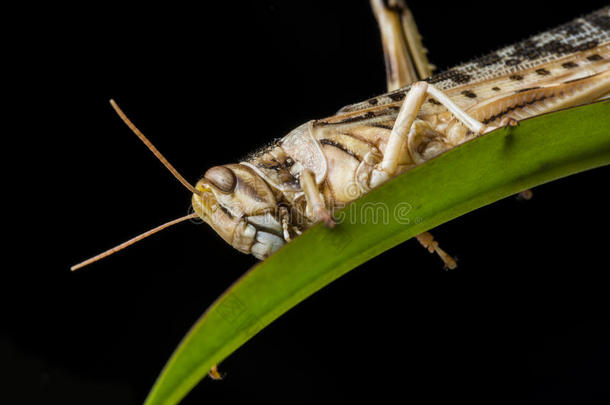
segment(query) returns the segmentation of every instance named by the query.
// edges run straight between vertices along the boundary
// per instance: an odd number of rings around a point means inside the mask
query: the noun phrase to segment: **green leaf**
[[[275,319],[310,295],[365,261],[418,234],[466,213],[521,191],[561,177],[610,163],[610,100],[526,120],[516,127],[504,128],[466,143],[394,179],[346,207],[338,215],[343,221],[333,229],[315,226],[245,274],[211,305],[182,341],[163,370],[146,401],[147,405],[176,404],[206,375],[212,366],[220,362]]]

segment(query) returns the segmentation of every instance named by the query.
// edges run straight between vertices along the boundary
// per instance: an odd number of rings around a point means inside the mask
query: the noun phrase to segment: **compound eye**
[[[232,170],[223,166],[218,166],[210,168],[204,175],[204,178],[211,182],[215,186],[221,191],[227,193],[231,192],[234,190],[236,183],[236,179],[235,175]]]

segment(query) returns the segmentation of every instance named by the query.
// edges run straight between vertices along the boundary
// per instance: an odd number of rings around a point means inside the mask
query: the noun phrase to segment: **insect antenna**
[[[177,179],[190,191],[195,194],[202,194],[190,184],[170,163],[144,135],[129,119],[112,98],[109,102],[116,112],[123,121],[140,139],[158,159],[174,176]]]
[[[145,232],[123,243],[108,250],[71,267],[72,272],[97,261],[113,254],[141,240],[158,232],[175,224],[197,217],[197,213],[193,213],[188,215],[172,220],[161,225],[155,228]]]

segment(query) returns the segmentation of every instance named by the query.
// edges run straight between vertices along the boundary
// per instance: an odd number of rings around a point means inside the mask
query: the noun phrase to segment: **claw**
[[[530,200],[533,196],[533,194],[532,190],[528,189],[521,192],[517,195],[517,198],[520,200]]]
[[[214,365],[210,370],[208,373],[209,377],[216,381],[221,380],[223,379],[223,375],[218,371],[217,366],[218,365]]]
[[[509,116],[505,116],[500,122],[500,127],[502,127],[509,126],[514,127],[519,125],[519,122],[515,119]]]
[[[317,215],[319,219],[323,222],[324,222],[325,226],[332,229],[336,224],[336,222],[330,213],[327,209],[324,208],[319,210]]]

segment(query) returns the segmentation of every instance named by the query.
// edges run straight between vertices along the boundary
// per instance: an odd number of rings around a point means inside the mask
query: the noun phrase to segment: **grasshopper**
[[[332,228],[335,224],[332,212],[395,177],[467,141],[506,125],[517,125],[522,119],[610,97],[610,7],[606,7],[553,29],[432,76],[433,67],[428,60],[411,13],[402,0],[370,0],[380,28],[385,58],[388,93],[344,107],[333,116],[304,123],[276,142],[255,152],[241,162],[213,167],[194,185],[185,180],[112,101],[112,105],[122,119],[184,186],[192,192],[192,213],[162,225],[71,268],[75,270],[111,254],[173,224],[198,217],[207,223],[228,243],[238,250],[263,260],[318,221]],[[428,232],[417,236],[418,241],[431,252],[436,252],[448,268],[456,267],[455,261],[440,248]]]

